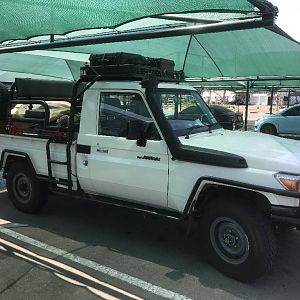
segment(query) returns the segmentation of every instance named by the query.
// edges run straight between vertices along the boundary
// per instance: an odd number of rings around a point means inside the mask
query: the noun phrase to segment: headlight
[[[263,119],[264,118],[260,118],[256,120],[255,123],[256,124],[260,123]]]
[[[275,176],[276,179],[288,190],[293,191],[300,192],[300,176],[298,175],[294,175],[279,173],[278,172]]]

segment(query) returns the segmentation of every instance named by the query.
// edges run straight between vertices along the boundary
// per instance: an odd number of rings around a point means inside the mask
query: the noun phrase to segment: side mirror
[[[143,136],[144,124],[140,121],[136,120],[132,120],[127,123],[127,132],[126,139],[131,140],[137,140]]]

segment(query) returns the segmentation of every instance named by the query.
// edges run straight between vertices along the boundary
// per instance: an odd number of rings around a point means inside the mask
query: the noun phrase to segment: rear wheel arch
[[[23,159],[19,159],[13,161],[8,169],[6,178],[7,184],[7,189],[9,197],[14,206],[19,210],[23,212],[30,213],[36,213],[43,207],[47,200],[47,196],[48,192],[46,183],[41,181],[37,179],[36,175],[31,170],[28,163]]]
[[[3,150],[1,157],[1,162],[0,166],[3,170],[4,168],[3,176],[5,177],[7,176],[7,172],[8,170],[14,163],[23,162],[27,164],[33,174],[36,175],[36,172],[31,160],[27,153],[19,152],[20,151],[7,150]]]

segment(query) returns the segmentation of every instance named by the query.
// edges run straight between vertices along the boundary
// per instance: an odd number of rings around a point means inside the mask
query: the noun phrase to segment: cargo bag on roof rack
[[[92,54],[90,57],[90,64],[81,68],[81,79],[92,80],[98,75],[102,75],[100,80],[141,80],[147,75],[155,75],[158,80],[169,81],[179,81],[183,79],[183,73],[174,71],[175,64],[174,61],[160,58],[153,58],[145,57],[141,55],[119,52],[120,53],[98,54]]]
[[[166,59],[158,58],[147,58],[148,65],[151,67],[160,69],[165,71],[166,72],[174,72],[175,65],[174,61]]]
[[[118,53],[96,54],[91,54],[89,59],[90,61],[90,66],[120,65],[124,65],[128,64],[135,65],[146,65],[146,59],[143,55],[133,54],[120,52]]]

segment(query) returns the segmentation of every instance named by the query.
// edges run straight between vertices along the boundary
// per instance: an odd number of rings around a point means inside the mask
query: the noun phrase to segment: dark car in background
[[[226,129],[230,130],[243,128],[244,124],[243,119],[243,114],[239,112],[235,112],[223,106],[217,105],[209,105],[210,109],[214,115],[217,120],[224,129]]]

